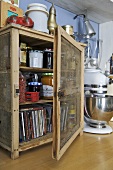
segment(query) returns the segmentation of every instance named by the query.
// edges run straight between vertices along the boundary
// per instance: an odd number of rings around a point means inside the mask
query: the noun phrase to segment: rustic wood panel
[[[11,148],[11,112],[7,112],[7,111],[2,109],[1,107],[0,110],[0,142],[7,146]]]
[[[7,33],[3,35],[1,35],[0,40],[0,123],[0,142],[9,147],[11,147],[11,94],[11,84],[10,77],[11,79],[10,72],[10,39],[10,35],[11,34]]]

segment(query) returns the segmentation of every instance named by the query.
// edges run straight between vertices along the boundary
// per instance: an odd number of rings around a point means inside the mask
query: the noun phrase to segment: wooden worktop
[[[106,135],[97,135],[85,133],[83,133],[83,135],[77,137],[71,146],[66,152],[62,158],[58,161],[53,160],[51,154],[51,144],[48,144],[25,152],[22,152],[19,158],[15,160],[11,160],[10,155],[8,152],[1,148],[0,149],[0,170],[20,170],[24,169],[33,170],[80,170],[113,170],[113,133]]]

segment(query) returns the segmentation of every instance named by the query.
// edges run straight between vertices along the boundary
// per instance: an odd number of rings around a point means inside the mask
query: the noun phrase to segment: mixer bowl
[[[95,97],[85,96],[84,107],[84,113],[86,117],[96,120],[105,121],[109,122],[110,120],[113,116],[113,97],[111,96],[106,97],[98,96]]]

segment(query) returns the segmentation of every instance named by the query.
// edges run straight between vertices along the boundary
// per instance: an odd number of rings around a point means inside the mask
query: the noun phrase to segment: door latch
[[[59,99],[63,97],[64,97],[64,93],[65,95],[64,90],[60,90],[59,89],[58,94]]]
[[[14,96],[15,98],[19,96],[19,85],[18,84],[14,84]]]

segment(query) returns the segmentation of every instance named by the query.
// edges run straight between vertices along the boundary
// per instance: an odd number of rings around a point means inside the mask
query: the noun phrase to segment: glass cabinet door
[[[82,129],[81,125],[81,121],[83,121],[83,108],[81,107],[83,103],[83,71],[84,67],[83,62],[83,54],[84,50],[83,47],[82,47],[59,26],[58,27],[55,37],[55,41],[54,48],[55,52],[54,57],[54,95],[55,93],[54,99],[54,103],[53,130],[53,157],[59,160],[61,156],[62,156],[69,146],[80,132]]]

